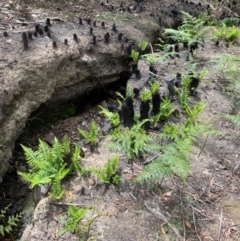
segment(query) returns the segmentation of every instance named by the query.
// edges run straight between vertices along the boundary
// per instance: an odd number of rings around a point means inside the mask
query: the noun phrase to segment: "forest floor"
[[[227,81],[220,76],[212,62],[218,54],[229,53],[239,56],[240,46],[236,43],[227,47],[223,44],[218,48],[210,38],[206,37],[204,47],[199,48],[195,53],[194,60],[198,65],[197,72],[206,67],[209,71],[201,82],[196,95],[191,98],[191,103],[195,103],[201,99],[208,103],[200,118],[212,124],[214,129],[218,130],[220,134],[202,137],[196,142],[190,159],[191,165],[191,173],[185,185],[176,178],[165,178],[162,183],[154,186],[135,184],[131,181],[144,169],[141,160],[136,160],[133,165],[133,172],[125,157],[120,156],[120,163],[122,184],[118,187],[111,185],[107,188],[94,174],[86,179],[77,174],[65,181],[63,186],[66,191],[64,199],[59,203],[45,196],[38,205],[33,218],[34,224],[28,227],[29,232],[25,232],[23,240],[85,240],[82,233],[75,234],[68,232],[63,233],[64,223],[67,207],[71,204],[83,207],[91,207],[91,211],[80,224],[86,230],[87,219],[95,219],[91,226],[88,240],[125,241],[185,240],[189,241],[200,240],[204,241],[211,240],[240,240],[240,173],[239,162],[240,150],[239,145],[240,129],[223,117],[227,114],[234,114],[239,112],[239,100],[232,95],[236,93],[227,91]],[[54,135],[60,139],[67,133],[71,141],[84,145],[85,156],[82,160],[84,166],[101,168],[114,154],[105,148],[106,138],[103,130],[106,121],[98,106],[91,106],[79,115],[58,121],[49,128],[34,134],[30,134],[31,146],[37,145],[38,137],[46,140]],[[110,4],[117,6],[121,3],[127,4],[126,1],[113,0],[101,7],[101,1],[41,1],[22,1],[19,7],[15,1],[7,1],[3,0],[0,5],[9,4],[9,9],[2,13],[3,18],[16,19],[16,13],[31,21],[35,19],[43,19],[47,16],[56,17],[69,21],[80,15],[84,18],[94,18],[99,17],[108,18],[116,15]],[[181,50],[179,58],[171,59],[163,63],[155,64],[158,74],[169,81],[177,72],[186,73],[190,63],[186,59],[189,51]],[[99,145],[95,152],[91,152],[89,146],[80,136],[77,129],[90,125],[92,118],[100,125]],[[156,10],[156,1],[142,1],[146,4],[142,13],[132,11],[126,20],[125,24],[132,24],[139,15],[148,16]],[[140,60],[142,66],[146,66],[146,60]],[[165,1],[169,4],[176,1]],[[152,158],[146,155],[145,160]],[[106,105],[104,100],[100,105]],[[133,16],[132,20],[129,16]]]

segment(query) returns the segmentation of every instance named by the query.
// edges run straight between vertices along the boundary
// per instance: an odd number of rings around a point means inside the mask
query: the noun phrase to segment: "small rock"
[[[87,126],[87,122],[85,120],[81,122],[82,127],[83,126]]]
[[[53,145],[54,143],[54,138],[55,138],[54,134],[50,132],[50,133],[45,134],[43,138],[43,140],[47,142],[48,144]]]

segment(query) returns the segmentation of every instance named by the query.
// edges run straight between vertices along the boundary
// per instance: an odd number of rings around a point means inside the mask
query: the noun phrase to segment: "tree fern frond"
[[[169,177],[172,175],[172,171],[170,167],[164,163],[163,163],[161,159],[160,158],[156,160],[155,160],[144,169],[142,173],[136,177],[135,182],[142,182],[157,181],[162,177],[164,176]]]

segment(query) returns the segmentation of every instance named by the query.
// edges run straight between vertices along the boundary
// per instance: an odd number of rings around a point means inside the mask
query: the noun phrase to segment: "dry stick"
[[[198,209],[188,204],[186,205],[190,207],[193,209],[203,216],[207,218],[208,216],[203,213],[201,213],[203,212]]]
[[[184,236],[183,237],[184,241],[186,240],[186,233],[185,222],[184,217],[183,206],[182,193],[180,189],[179,190],[180,195],[180,199],[181,213],[183,226]]]
[[[116,23],[116,18],[118,14],[118,10],[117,12],[113,20],[114,20],[114,23]]]
[[[161,153],[162,155],[162,152],[159,153],[155,155],[156,156],[151,157],[144,162],[143,161],[143,165],[145,165],[157,158]]]
[[[166,174],[164,174],[160,182],[160,187],[162,187],[162,183],[164,179],[165,175]]]
[[[205,147],[209,136],[209,134],[206,135],[208,136],[206,136],[204,144],[198,155],[198,159],[199,158]]]
[[[89,205],[87,204],[73,203],[64,203],[60,202],[58,203],[52,202],[48,204],[59,206],[82,206],[83,207]]]
[[[196,225],[195,218],[194,210],[192,207],[193,220],[194,224],[195,232],[199,240],[200,241],[202,241],[201,238],[198,234]]]
[[[220,219],[219,228],[218,239],[216,240],[220,241],[221,239],[221,235],[222,223],[223,209],[223,208],[222,206],[221,211]]]
[[[182,237],[177,229],[171,225],[166,217],[161,213],[157,210],[153,208],[152,208],[145,202],[144,204],[148,211],[152,213],[155,217],[163,221],[168,224],[168,225],[176,235],[178,238],[179,239],[182,241],[184,241],[183,237]]]

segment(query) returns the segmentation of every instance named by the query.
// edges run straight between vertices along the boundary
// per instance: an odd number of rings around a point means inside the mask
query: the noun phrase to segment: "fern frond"
[[[80,209],[72,205],[73,206],[69,206],[68,211],[68,221],[66,225],[65,224],[65,228],[67,231],[74,232],[78,232],[79,228],[78,226],[80,221],[84,218],[86,214],[89,209],[90,208],[82,208]]]
[[[54,143],[52,149],[52,155],[54,159],[54,164],[60,166],[62,166],[63,162],[64,151],[64,147],[55,136]]]
[[[88,175],[88,171],[80,164],[79,160],[81,160],[80,153],[81,155],[81,150],[79,145],[77,144],[75,144],[75,150],[73,154],[71,159],[73,164],[75,168],[82,176],[86,176]]]
[[[9,216],[7,221],[3,221],[4,225],[0,224],[0,235],[4,236],[5,233],[7,233],[11,235],[12,236],[13,229],[18,226],[20,221],[22,217],[22,213],[20,213],[18,214]],[[0,219],[4,220],[6,215],[6,212],[9,207],[10,206],[8,206],[4,208],[4,209],[0,211]]]
[[[63,191],[61,188],[61,180],[65,178],[69,174],[70,170],[67,165],[64,161],[64,159],[70,150],[70,143],[67,137],[64,137],[63,144],[60,143],[57,138],[54,139],[54,143],[52,149],[43,141],[39,139],[39,146],[37,151],[34,151],[29,148],[22,145],[23,150],[30,167],[29,173],[18,171],[18,174],[25,180],[31,183],[32,188],[37,185],[43,185],[48,184],[52,182],[53,196],[59,198],[63,195]]]
[[[48,144],[40,139],[39,140],[39,147],[36,153],[38,154],[38,162],[40,165],[40,160],[42,160],[42,164],[43,162],[45,166],[46,164],[46,159],[47,161],[47,162],[52,163],[52,160],[51,149],[50,149]],[[42,169],[44,168],[40,167],[38,168]]]
[[[119,156],[117,155],[115,155],[112,160],[108,160],[106,166],[101,169],[91,168],[90,171],[98,176],[104,183],[108,183],[119,184],[120,180],[119,176],[117,175],[117,171],[119,164]]]
[[[104,114],[111,122],[115,128],[116,127],[119,126],[120,122],[120,117],[118,113],[119,112],[114,111],[116,112],[111,112],[107,109],[101,106],[98,106],[101,108],[101,112],[100,113]]]
[[[70,141],[68,136],[66,135],[64,135],[62,143],[64,151],[64,154],[65,156],[69,154],[70,152]]]
[[[172,175],[172,171],[170,167],[164,163],[163,163],[161,159],[156,159],[158,160],[155,160],[145,168],[141,174],[136,177],[135,182],[141,182],[139,183],[152,181],[154,182],[160,180],[158,179],[164,176],[169,177]]]
[[[235,124],[238,124],[236,125],[240,126],[240,114],[235,114],[237,115],[227,115],[224,117]]]

